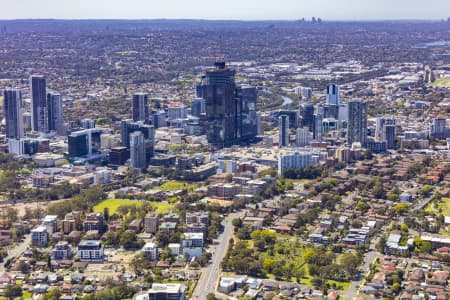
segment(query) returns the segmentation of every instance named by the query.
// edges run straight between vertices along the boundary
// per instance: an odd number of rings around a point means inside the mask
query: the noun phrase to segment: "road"
[[[8,250],[8,256],[4,258],[3,263],[0,263],[0,274],[4,273],[5,271],[4,263],[9,259],[20,256],[27,248],[31,243],[31,234],[29,234],[24,237],[23,242],[20,242],[17,246],[13,248]]]
[[[411,211],[415,211],[423,209],[432,199],[432,196],[429,197],[422,200],[414,206],[413,210]]]
[[[366,253],[361,267],[360,269],[365,273],[361,275],[359,279],[360,280],[352,281],[352,282],[350,286],[345,292],[342,296],[344,300],[345,299],[354,299],[357,297],[358,289],[359,285],[361,284],[363,279],[368,273],[370,269],[370,266],[374,261],[380,254],[375,250],[371,250],[367,253]],[[378,242],[378,238],[372,240],[370,247],[372,249],[374,249],[377,242]]]
[[[215,252],[212,255],[212,263],[202,269],[202,273],[197,284],[192,296],[191,299],[205,300],[209,292],[210,293],[214,293],[219,280],[220,272],[220,264],[226,254],[229,245],[229,241],[233,234],[232,220],[241,216],[242,213],[232,213],[226,217],[222,223],[224,224],[224,230],[222,234],[218,237],[219,243],[218,245],[214,245],[210,248]]]

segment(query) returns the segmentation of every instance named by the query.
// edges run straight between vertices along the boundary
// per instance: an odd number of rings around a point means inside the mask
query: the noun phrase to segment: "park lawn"
[[[443,77],[445,78],[440,78],[434,81],[432,85],[434,86],[449,87],[450,87],[450,77]]]
[[[332,283],[336,284],[337,289],[340,290],[345,291],[350,287],[351,283],[351,281],[346,281],[344,282],[332,280],[326,280],[326,284],[327,283],[331,285],[334,284]]]
[[[130,205],[134,204],[138,207],[144,203],[144,200],[138,200],[118,199],[107,199],[93,207],[94,212],[103,213],[104,208],[108,208],[111,215],[117,212],[118,207],[122,205]],[[150,202],[146,201],[156,208],[157,213],[163,213],[173,209],[175,207],[173,204],[157,202]]]
[[[275,250],[271,256],[266,252],[260,253],[260,256],[263,260],[268,259],[274,259],[275,261],[280,260],[285,260],[293,263],[296,269],[299,268],[303,268],[305,272],[305,276],[308,274],[307,265],[304,260],[303,256],[304,252],[308,250],[308,247],[299,245],[299,244],[292,241],[283,239],[279,239],[279,237],[277,234],[277,241],[276,243],[286,250],[284,253],[279,253]],[[268,274],[268,277],[273,274]]]
[[[443,197],[439,204],[438,205],[438,209],[441,208],[442,210],[442,214],[445,216],[450,216],[450,198]],[[426,206],[425,211],[427,212],[434,213],[432,212],[436,213],[439,211],[435,208],[433,203],[430,203]]]
[[[184,182],[176,181],[168,181],[157,187],[154,188],[157,189],[164,191],[172,192],[185,189],[191,190],[197,187],[197,185]]]

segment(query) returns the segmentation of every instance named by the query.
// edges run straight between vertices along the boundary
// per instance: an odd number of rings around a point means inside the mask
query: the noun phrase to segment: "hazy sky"
[[[304,17],[309,19],[314,15],[326,20],[396,19],[442,19],[450,16],[450,0],[0,0],[0,19],[43,18],[57,18],[72,19],[101,18],[139,19],[170,18],[235,19],[253,20],[258,19],[298,19]]]

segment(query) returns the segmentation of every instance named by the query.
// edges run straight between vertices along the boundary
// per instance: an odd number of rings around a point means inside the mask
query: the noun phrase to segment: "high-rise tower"
[[[314,108],[313,104],[302,104],[300,107],[300,127],[306,127],[310,130],[309,131],[313,132],[314,126]]]
[[[51,131],[56,131],[60,132],[63,125],[63,117],[62,98],[60,94],[56,92],[52,91],[47,92],[47,102],[48,114],[47,112],[48,120],[48,130]]]
[[[150,116],[148,102],[148,94],[146,93],[136,93],[133,95],[132,102],[132,117],[134,122],[140,121],[148,123]]]
[[[22,100],[22,94],[21,90],[15,89],[6,89],[3,94],[4,98],[4,103],[3,103],[6,122],[6,138],[11,139],[19,139],[24,136],[23,123],[22,109],[23,105]]]
[[[367,142],[367,104],[360,100],[352,100],[348,102],[349,119],[348,122],[347,141],[350,145],[355,142],[359,142],[362,146],[366,146]]]
[[[280,115],[279,118],[279,147],[285,147],[289,145],[289,117],[286,115]]]
[[[146,160],[145,149],[144,136],[142,132],[138,131],[137,131],[130,134],[130,166],[137,169],[145,169],[147,166]]]
[[[236,131],[236,119],[238,107],[238,99],[235,94],[236,85],[235,84],[235,71],[227,67],[223,60],[215,62],[214,68],[207,70],[205,75],[203,76],[201,85],[197,87],[197,91],[198,97],[205,99],[206,103],[206,133],[208,142],[218,147],[225,147],[235,144],[237,140]]]
[[[30,78],[31,102],[32,124],[32,130],[35,131],[47,133],[48,131],[48,112],[46,94],[46,84],[45,77],[41,75],[32,75]]]
[[[334,84],[331,84],[327,86],[327,104],[339,106],[340,104],[339,86],[338,86]]]

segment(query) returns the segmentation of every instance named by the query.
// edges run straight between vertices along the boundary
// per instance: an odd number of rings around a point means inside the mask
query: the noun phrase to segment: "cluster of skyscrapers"
[[[51,90],[47,90],[45,77],[41,75],[32,75],[30,78],[30,87],[31,103],[30,107],[31,119],[25,117],[24,112],[24,105],[22,97],[22,91],[19,89],[7,89],[3,91],[4,101],[4,108],[6,124],[6,138],[13,143],[21,143],[25,135],[25,128],[29,128],[34,131],[44,135],[51,133],[63,133],[64,129],[62,98],[60,94]],[[30,124],[26,123],[30,120]]]
[[[296,142],[297,146],[306,146],[312,140],[321,141],[323,138],[323,134],[333,130],[337,132],[339,138],[346,136],[347,143],[350,145],[355,142],[359,143],[363,146],[367,146],[367,104],[361,100],[351,100],[345,104],[341,103],[339,92],[339,88],[336,84],[327,86],[326,103],[314,105],[311,103],[305,103],[300,106],[299,111],[281,111],[278,118],[279,130],[279,146],[284,147],[289,145],[289,140],[290,128],[296,128]]]

